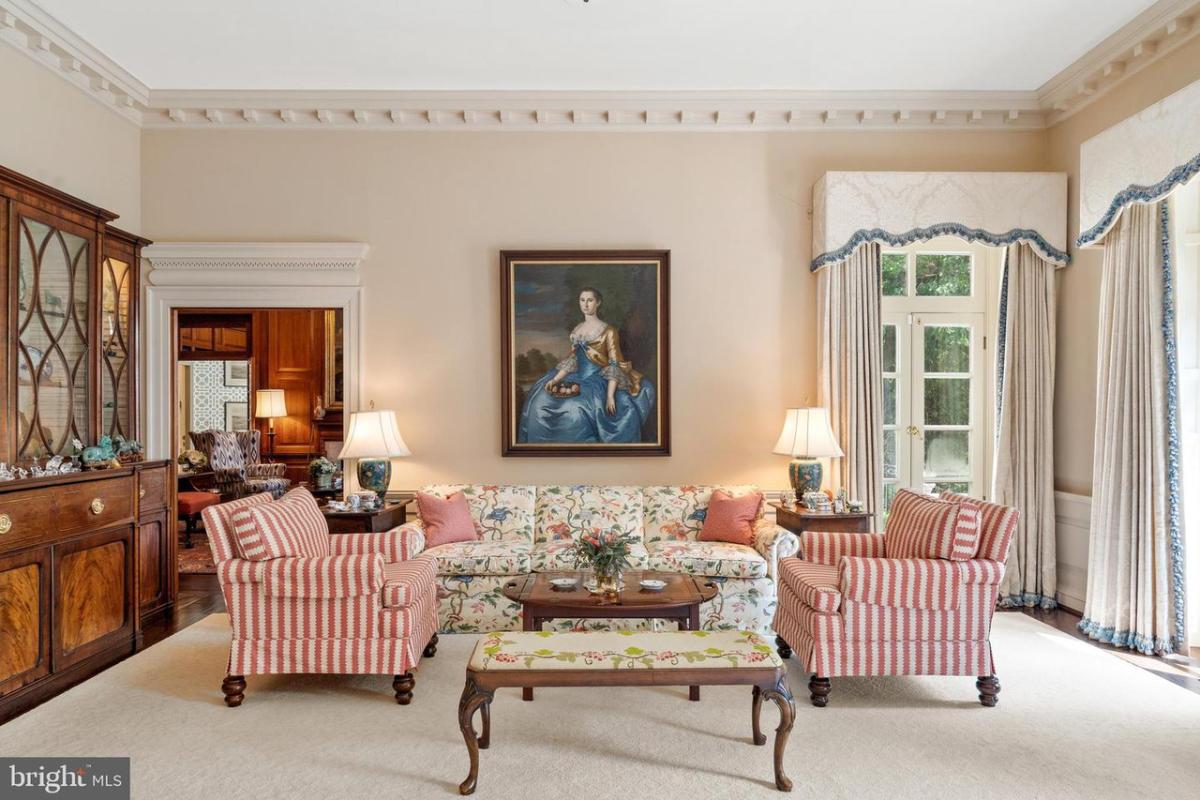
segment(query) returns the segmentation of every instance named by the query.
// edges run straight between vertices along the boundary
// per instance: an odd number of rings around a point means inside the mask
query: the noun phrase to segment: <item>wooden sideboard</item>
[[[169,608],[175,595],[175,542],[169,510],[173,503],[173,466],[164,460],[115,469],[0,483],[0,722],[135,651],[139,642],[142,620]]]

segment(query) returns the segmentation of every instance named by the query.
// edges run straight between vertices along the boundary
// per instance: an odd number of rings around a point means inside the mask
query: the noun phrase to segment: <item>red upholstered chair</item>
[[[830,678],[844,676],[909,675],[975,675],[981,704],[994,707],[1000,689],[994,668],[989,633],[1007,555],[1019,513],[1015,509],[947,493],[938,499],[902,490],[893,502],[886,533],[802,532],[800,556],[780,561],[779,602],[774,623],[780,654],[787,658],[794,651],[806,670],[813,672],[809,691],[814,706],[825,707],[830,690]],[[953,530],[943,530],[945,505],[961,510],[964,499],[980,511],[978,516],[956,517]],[[942,557],[912,557],[913,542],[926,542],[937,539]],[[937,523],[938,531],[920,529]]]
[[[204,508],[202,514],[233,629],[227,675],[222,684],[226,704],[234,708],[244,700],[245,675],[305,673],[363,674],[392,674],[396,701],[404,706],[411,702],[415,680],[411,672],[422,656],[434,657],[437,640],[436,562],[431,556],[417,555],[424,546],[422,533],[398,528],[388,532],[330,535],[323,516],[306,490],[296,489],[279,501],[263,493]],[[298,493],[307,496],[300,516],[292,512],[298,534],[286,528],[250,535],[243,515],[234,516],[239,510],[283,504]],[[252,547],[269,537],[310,552],[297,556],[269,557],[279,546]]]
[[[209,506],[220,503],[220,497],[216,492],[193,491],[185,491],[177,493],[177,502],[178,518],[183,521],[185,526],[181,535],[182,543],[185,548],[192,548],[191,534],[195,532],[197,523],[201,520],[202,511]]]

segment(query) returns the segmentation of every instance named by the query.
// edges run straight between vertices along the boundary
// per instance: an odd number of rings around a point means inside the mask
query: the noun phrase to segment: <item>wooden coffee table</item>
[[[583,585],[588,573],[560,571],[528,574],[508,581],[501,590],[508,599],[522,604],[523,627],[524,631],[539,631],[545,621],[562,618],[663,618],[676,620],[681,630],[699,630],[699,605],[714,598],[718,591],[715,583],[705,577],[686,574],[645,571],[631,571],[623,573],[624,586],[615,598],[590,593]],[[550,578],[573,577],[578,579],[573,590],[557,590],[549,583]],[[639,581],[651,578],[663,580],[668,585],[659,592],[641,589]],[[699,686],[689,686],[689,700],[700,700]],[[533,700],[533,688],[522,689],[524,700]]]

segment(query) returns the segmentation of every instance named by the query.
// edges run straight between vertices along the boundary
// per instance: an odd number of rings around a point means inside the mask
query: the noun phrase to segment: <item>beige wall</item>
[[[0,164],[121,215],[115,225],[135,233],[141,230],[140,130],[135,124],[85,94],[80,89],[6,44],[0,44],[0,97],[6,111],[0,124]]]
[[[1078,252],[1072,247],[1073,264],[1060,272],[1057,368],[1055,403],[1055,480],[1058,490],[1087,495],[1091,494],[1093,448],[1094,440],[1099,287],[1102,260],[1100,248],[1089,248]],[[1069,238],[1073,242],[1078,234],[1078,201],[1079,147],[1084,141],[1174,92],[1200,79],[1200,38],[1195,39],[1125,81],[1097,101],[1048,131],[1046,169],[1069,173]]]
[[[770,453],[786,406],[815,402],[815,280],[809,275],[811,186],[825,170],[1037,170],[1044,159],[1045,132],[835,133],[756,134],[406,133],[363,131],[150,131],[143,135],[142,178],[145,234],[158,241],[204,240],[363,241],[373,248],[364,270],[366,328],[364,399],[396,410],[414,457],[397,462],[394,487],[410,487],[434,480],[614,483],[752,481],[771,489],[785,486],[785,459]],[[505,248],[619,248],[672,249],[672,458],[503,459],[499,454],[500,393],[498,251]]]

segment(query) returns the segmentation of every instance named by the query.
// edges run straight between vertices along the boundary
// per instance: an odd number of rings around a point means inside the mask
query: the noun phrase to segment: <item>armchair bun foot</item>
[[[413,696],[413,689],[415,685],[415,681],[414,676],[409,672],[394,676],[393,687],[397,703],[401,705],[407,705],[411,703]]]
[[[1000,692],[1000,683],[995,675],[981,676],[977,679],[976,686],[979,692],[979,699],[981,704],[986,707],[995,707],[998,702],[998,696]]]
[[[244,691],[246,687],[246,682],[244,676],[240,675],[229,675],[222,682],[222,689],[224,696],[224,702],[229,707],[235,707],[240,706],[244,699]]]
[[[831,690],[831,686],[829,678],[820,677],[814,674],[809,683],[810,699],[813,706],[821,708],[826,706],[828,702],[828,696]]]
[[[780,657],[786,660],[792,656],[793,652],[789,644],[780,636],[776,636],[775,643]]]
[[[432,637],[423,650],[423,658],[432,658],[436,655],[438,639],[438,634],[435,632]]]

